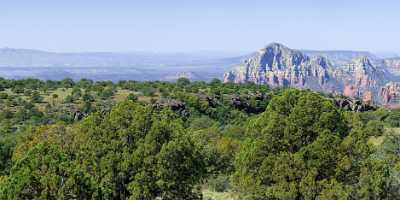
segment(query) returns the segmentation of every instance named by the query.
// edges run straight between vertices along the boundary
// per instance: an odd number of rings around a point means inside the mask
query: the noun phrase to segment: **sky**
[[[98,51],[115,51],[119,52],[136,51],[168,52],[205,51],[247,52],[257,50],[272,42],[279,42],[296,49],[337,50],[363,50],[377,52],[393,52],[400,53],[400,1],[394,0],[259,0],[106,0],[0,0],[0,47],[41,49],[50,51],[67,52]]]

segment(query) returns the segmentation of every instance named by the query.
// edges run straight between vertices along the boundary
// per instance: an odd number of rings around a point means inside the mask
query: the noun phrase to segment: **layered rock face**
[[[400,104],[400,83],[396,82],[390,82],[385,85],[385,86],[381,88],[380,95],[382,98],[382,103],[392,105],[396,105]]]
[[[224,81],[229,82],[241,83],[252,82],[259,84],[267,84],[271,86],[287,86],[299,88],[307,88],[320,91],[340,93],[349,96],[363,98],[371,102],[374,101],[382,102],[383,100],[380,96],[380,89],[390,80],[390,76],[387,71],[380,66],[376,65],[367,57],[362,57],[354,59],[347,63],[338,65],[324,57],[320,56],[308,56],[300,51],[290,49],[278,43],[273,43],[256,52],[254,56],[237,66],[231,71],[225,74]]]
[[[242,64],[236,67],[234,71],[228,72],[224,77],[224,82],[233,82],[237,83],[252,82],[260,84],[267,84],[273,86],[288,86],[307,87],[322,86],[329,79],[328,72],[330,67],[326,59],[322,57],[311,58],[298,51],[290,49],[280,44],[274,43],[258,51],[255,56],[247,60]]]
[[[336,67],[335,72],[337,81],[343,82],[344,85],[348,87],[352,87],[357,90],[358,94],[356,97],[362,95],[362,96],[368,92],[377,93],[382,85],[388,80],[390,76],[382,69],[380,69],[372,64],[370,60],[366,57],[362,57],[353,60],[353,61],[343,66]]]
[[[334,65],[338,65],[338,66],[347,64],[348,63],[357,58],[363,57],[367,57],[370,59],[374,60],[378,60],[379,58],[373,54],[369,52],[363,51],[318,51],[306,50],[302,50],[303,53],[311,57],[320,56],[325,57],[331,61]]]
[[[396,75],[400,75],[400,58],[392,58],[388,59],[385,59],[384,62],[385,66],[387,66],[387,69],[392,73]]]

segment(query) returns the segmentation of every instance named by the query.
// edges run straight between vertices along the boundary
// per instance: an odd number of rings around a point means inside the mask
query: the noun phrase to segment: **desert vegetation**
[[[400,137],[399,133],[400,111],[386,109],[377,105],[358,112],[338,106],[336,102],[340,97],[311,91],[279,87],[273,88],[264,85],[223,83],[217,79],[208,82],[194,81],[181,77],[175,82],[102,81],[80,80],[45,81],[33,79],[15,80],[0,79],[0,199],[134,199],[138,200],[153,199],[215,199],[246,199],[251,200],[294,199],[400,199]]]

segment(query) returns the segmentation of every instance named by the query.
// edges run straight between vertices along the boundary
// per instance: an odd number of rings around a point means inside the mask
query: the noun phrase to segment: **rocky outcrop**
[[[252,113],[257,114],[265,111],[265,103],[269,97],[269,96],[264,93],[263,93],[258,92],[258,93],[251,94],[240,96],[238,95],[234,95],[231,99],[231,105],[236,109],[245,111],[247,113]]]
[[[372,105],[374,101],[374,97],[372,96],[374,96],[372,92],[369,91],[364,94],[363,99],[362,99],[365,104]]]
[[[355,59],[352,63],[346,65],[348,71],[351,73],[354,84],[357,88],[367,88],[372,87],[376,85],[376,76],[378,76],[376,68],[371,64],[370,60],[366,57],[362,57],[362,58]]]
[[[226,73],[224,77],[225,82],[243,83],[250,82],[261,84],[267,84],[271,86],[287,86],[299,88],[305,88],[327,92],[338,92],[350,97],[361,98],[371,101],[375,100],[380,102],[381,98],[373,98],[379,96],[380,90],[391,78],[387,71],[379,65],[373,64],[377,61],[372,62],[370,58],[365,56],[354,59],[347,63],[339,65],[333,63],[325,57],[317,56],[310,57],[300,51],[287,48],[283,44],[273,43],[256,52],[253,57],[246,60],[231,71]]]
[[[357,97],[358,95],[358,90],[355,86],[351,85],[346,85],[343,91],[343,95],[349,97]]]
[[[326,59],[322,57],[318,57],[310,58],[299,51],[290,49],[280,44],[274,43],[258,51],[252,58],[248,59],[242,64],[238,66],[232,71],[225,74],[224,79],[225,82],[232,82],[239,83],[252,82],[260,84],[267,84],[273,86],[284,86],[309,87],[313,88],[322,86],[329,80],[328,71],[331,70],[331,67]]]
[[[377,109],[375,107],[360,100],[359,100],[352,98],[338,98],[334,100],[337,107],[338,107],[341,109],[348,111],[359,112],[363,112]]]
[[[385,66],[387,66],[387,69],[392,73],[396,75],[400,75],[400,58],[391,58],[389,59],[384,59],[384,61],[383,61]]]
[[[343,95],[350,97],[355,97],[372,100],[373,96],[377,96],[381,87],[386,81],[390,79],[388,74],[383,70],[375,67],[367,57],[363,57],[355,59],[346,65],[339,66],[335,71],[335,75],[334,76],[338,82],[342,82],[344,84]]]
[[[77,112],[74,112],[73,116],[74,120],[75,121],[79,121],[83,119],[86,115],[79,110],[75,111]]]
[[[347,64],[348,63],[357,58],[363,57],[367,57],[371,60],[378,60],[379,58],[375,55],[369,52],[365,51],[342,51],[338,50],[334,51],[324,51],[306,50],[302,50],[302,52],[311,57],[313,57],[320,56],[325,57],[330,60],[333,64],[338,66]]]
[[[385,86],[381,88],[380,95],[382,98],[382,103],[386,105],[398,105],[400,102],[400,83],[396,82],[390,82],[385,85]]]
[[[153,103],[152,102],[152,107],[157,110],[161,110],[167,108],[171,110],[185,120],[188,119],[188,118],[190,114],[186,107],[185,103],[181,101],[172,99],[166,99],[168,100],[162,99],[161,99],[157,101]]]

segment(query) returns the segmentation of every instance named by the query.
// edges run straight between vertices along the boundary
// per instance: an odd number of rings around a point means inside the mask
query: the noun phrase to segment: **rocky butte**
[[[369,57],[367,56],[355,57],[347,61],[330,60],[323,51],[319,56],[316,52],[310,56],[299,50],[295,50],[278,43],[273,43],[258,51],[239,65],[235,66],[233,70],[224,74],[224,82],[244,83],[251,82],[258,84],[266,84],[275,87],[279,86],[300,88],[332,93],[341,94],[351,97],[360,98],[370,102],[389,104],[400,104],[396,100],[400,93],[399,83],[396,82],[398,79],[395,74],[388,70],[387,61]],[[393,69],[393,63],[390,68]]]

